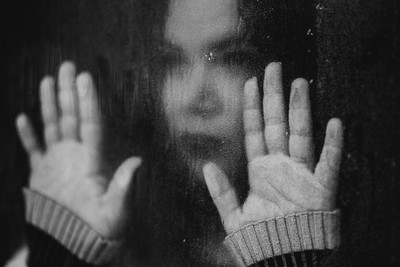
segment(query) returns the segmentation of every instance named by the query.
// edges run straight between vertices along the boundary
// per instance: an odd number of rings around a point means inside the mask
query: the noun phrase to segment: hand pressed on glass
[[[76,77],[75,65],[66,61],[60,67],[58,79],[58,95],[55,89],[55,80],[51,77],[47,77],[42,80],[40,87],[42,117],[44,123],[45,147],[41,147],[34,132],[30,122],[26,115],[22,114],[17,118],[17,128],[24,147],[29,156],[31,167],[31,174],[29,184],[29,188],[59,203],[75,213],[105,238],[112,239],[120,238],[125,221],[124,203],[133,174],[140,164],[142,159],[135,157],[129,158],[118,168],[111,182],[105,177],[101,162],[102,129],[100,112],[97,105],[98,101],[93,81],[90,74],[82,73]]]
[[[263,117],[260,105],[259,92],[256,79],[249,80],[245,86],[245,97],[244,120],[246,149],[248,161],[250,192],[244,204],[240,206],[235,191],[225,174],[214,163],[209,163],[204,166],[204,175],[207,186],[220,215],[227,233],[231,233],[250,223],[256,222],[303,211],[331,211],[335,209],[335,200],[338,174],[340,165],[343,141],[343,131],[341,122],[337,119],[331,119],[327,126],[325,141],[319,162],[315,168],[312,134],[312,124],[309,95],[309,86],[307,81],[303,79],[296,79],[292,84],[288,121],[285,114],[280,63],[272,63],[266,68],[264,83],[264,96],[263,100],[264,130],[262,121]]]

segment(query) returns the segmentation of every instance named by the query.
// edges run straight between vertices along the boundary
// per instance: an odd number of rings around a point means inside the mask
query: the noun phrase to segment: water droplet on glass
[[[207,61],[213,61],[215,58],[213,52],[210,52],[204,55],[204,56]]]

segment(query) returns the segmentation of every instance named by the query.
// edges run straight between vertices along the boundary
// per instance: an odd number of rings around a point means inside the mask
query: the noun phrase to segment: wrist
[[[121,243],[121,240],[112,240],[105,238],[91,227],[88,223],[64,206],[34,190],[24,188],[24,192],[26,208],[25,217],[28,223],[48,234],[56,240],[73,254],[83,261],[97,265],[105,263],[111,260],[116,253]]]
[[[335,249],[340,243],[340,210],[333,211],[318,211],[302,212],[253,223],[247,225],[227,236],[224,243],[230,250],[237,260],[246,266],[259,262],[266,259],[292,253],[309,250],[327,250]]]

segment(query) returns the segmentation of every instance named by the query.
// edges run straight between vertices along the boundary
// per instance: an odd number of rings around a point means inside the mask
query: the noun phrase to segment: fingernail
[[[78,93],[81,96],[85,96],[87,94],[88,90],[89,82],[87,78],[82,74],[78,77],[77,81]]]
[[[81,84],[82,85],[78,85],[78,92],[79,96],[83,97],[84,96],[87,94],[87,87],[86,87]]]
[[[268,69],[269,73],[271,71],[280,71],[282,66],[282,63],[280,62],[273,61],[269,63],[265,69],[266,72]]]
[[[253,78],[249,79],[249,82],[251,82],[255,84],[257,83],[257,77],[251,77]]]
[[[302,103],[302,98],[299,88],[295,87],[297,88],[294,88],[294,91],[291,102],[291,106],[294,108],[301,108],[303,106]]]
[[[329,137],[332,139],[336,139],[338,135],[338,131],[337,127],[330,127],[329,132]]]
[[[245,88],[252,89],[255,87],[256,87],[257,83],[257,79],[258,78],[254,77],[250,79],[245,83]]]
[[[275,66],[276,66],[276,70],[279,71],[281,71],[282,67],[282,63],[280,62],[274,62]]]

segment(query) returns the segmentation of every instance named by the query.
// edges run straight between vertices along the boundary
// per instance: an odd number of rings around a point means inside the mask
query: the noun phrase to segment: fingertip
[[[122,168],[125,168],[129,170],[129,172],[133,172],[141,165],[142,161],[143,160],[139,157],[132,157],[128,159],[123,163]]]
[[[329,120],[327,127],[327,136],[331,139],[342,141],[343,137],[343,124],[341,120],[337,118],[333,118]]]
[[[76,83],[78,91],[78,95],[81,97],[85,97],[87,96],[90,89],[90,85],[88,77],[84,74],[81,73],[76,79]]]
[[[133,157],[129,159],[131,167],[132,165],[133,167],[133,169],[136,170],[140,165],[141,167],[142,162],[142,158],[138,157]]]
[[[309,84],[307,80],[303,78],[297,78],[292,82],[291,91],[290,104],[290,108],[295,109],[305,109],[310,108],[309,93]]]
[[[31,138],[32,140],[31,134],[30,123],[28,118],[26,114],[22,113],[17,116],[16,120],[16,124],[17,132],[19,136],[20,140],[26,151],[30,151],[32,146],[31,143]]]
[[[60,65],[60,69],[59,70],[63,72],[74,72],[76,69],[75,63],[69,60],[65,61]]]
[[[215,169],[215,164],[214,164],[210,162],[209,162],[205,164],[204,164],[203,168],[203,172],[204,176],[210,176],[210,174],[212,174]]]
[[[250,79],[245,83],[245,93],[251,92],[255,90],[258,86],[257,82],[257,78],[255,77],[254,77]]]
[[[83,85],[89,85],[92,80],[92,77],[90,73],[85,71],[83,72],[82,72],[78,75],[77,79],[77,83]]]
[[[299,78],[295,79],[292,83],[292,88],[293,88],[302,89],[300,90],[308,89],[309,85],[309,82],[304,78]]]
[[[27,115],[23,113],[22,113],[17,116],[16,121],[16,125],[18,134],[21,142],[26,152],[32,155],[36,152],[40,152],[41,150],[30,121]]]
[[[282,92],[282,63],[280,62],[272,62],[270,63],[269,63],[265,70],[264,83],[264,92],[267,93],[273,92],[280,93]]]
[[[40,88],[42,88],[42,90],[47,90],[45,89],[52,88],[54,86],[55,82],[54,78],[52,76],[48,75],[47,75],[43,77],[40,84]]]
[[[54,105],[55,91],[54,92],[55,81],[53,77],[51,76],[46,76],[41,80],[40,85],[40,95],[42,106],[42,108],[47,107],[45,108],[51,107]],[[50,113],[54,112],[54,110],[51,110]]]
[[[90,72],[86,71],[82,71],[78,76],[79,79],[79,77],[81,78],[89,80],[92,78],[92,74],[91,76]]]
[[[203,166],[203,173],[206,184],[211,194],[211,195],[215,195],[215,193],[219,187],[218,184],[216,177],[218,175],[219,171],[218,167],[213,163],[211,162],[207,163]]]
[[[282,63],[280,62],[273,62],[269,63],[265,69],[265,73],[268,74],[274,73],[281,70],[282,66]]]
[[[247,109],[258,109],[260,104],[259,93],[258,89],[257,80],[256,78],[252,78],[246,82],[244,89],[244,108]]]
[[[246,85],[253,86],[257,84],[257,77],[253,77],[249,79],[248,79],[245,84]]]
[[[29,128],[30,126],[30,120],[28,116],[24,113],[22,113],[18,115],[16,119],[16,125],[18,129],[19,130],[25,130]]]
[[[65,61],[60,65],[59,72],[58,76],[59,80],[60,89],[64,89],[62,88],[69,89],[71,85],[72,84],[76,81],[75,80],[76,68],[74,63],[71,61]]]
[[[248,95],[248,94],[253,92],[256,87],[257,89],[257,78],[255,77],[250,78],[252,79],[247,80],[244,86],[245,94]]]
[[[106,191],[106,196],[112,198],[120,200],[118,201],[124,200],[127,193],[131,187],[131,185],[134,180],[135,176],[134,174],[140,162],[140,160],[133,158],[129,158],[122,163],[118,168],[115,173]]]
[[[258,81],[257,77],[253,76],[255,77],[250,78],[248,81],[255,83],[257,86],[257,81]]]
[[[15,121],[16,125],[16,126],[18,130],[19,131],[25,127],[27,119],[27,116],[23,113],[22,113],[18,115]]]
[[[330,127],[335,128],[340,130],[343,129],[343,125],[342,121],[338,118],[331,118],[328,123],[328,127]]]

